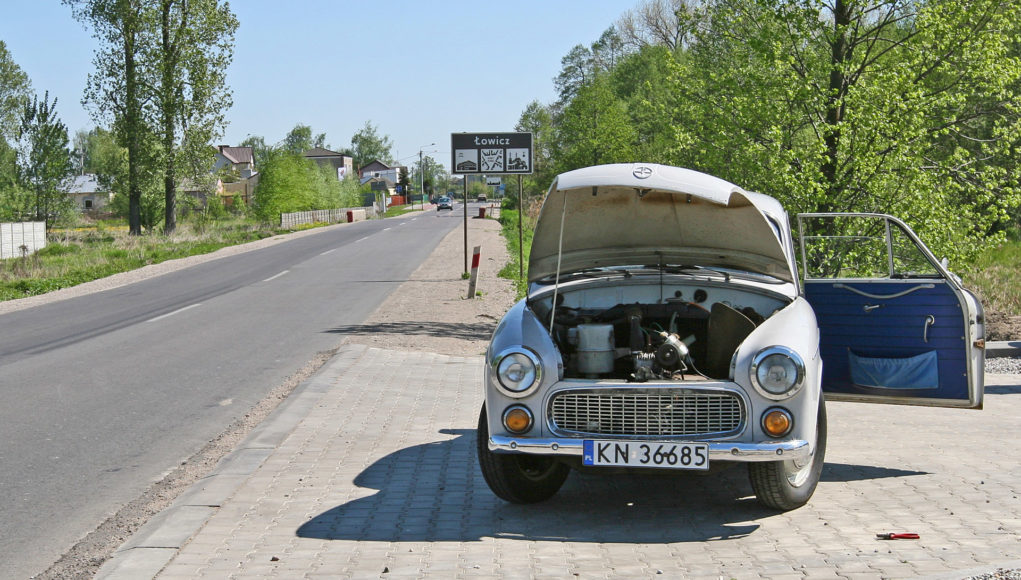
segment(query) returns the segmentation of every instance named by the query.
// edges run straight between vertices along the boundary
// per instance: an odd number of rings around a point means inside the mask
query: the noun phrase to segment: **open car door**
[[[820,333],[820,352],[823,362],[822,386],[827,399],[932,406],[981,408],[984,385],[984,327],[981,303],[931,253],[908,226],[894,217],[878,214],[827,214],[798,214],[805,296],[816,312]]]

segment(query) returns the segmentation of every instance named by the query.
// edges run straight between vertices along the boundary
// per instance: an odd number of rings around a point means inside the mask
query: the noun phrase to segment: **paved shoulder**
[[[168,524],[124,548],[99,576],[103,578],[148,578],[166,564],[159,578],[286,577],[663,577],[921,577],[987,570],[1015,560],[1021,541],[1020,471],[1016,459],[1016,418],[1021,412],[1021,385],[1015,376],[991,374],[985,411],[967,411],[851,404],[830,405],[832,442],[822,483],[809,506],[783,515],[763,509],[755,502],[743,468],[734,468],[702,477],[572,475],[558,497],[537,506],[514,506],[496,499],[485,486],[475,460],[473,429],[481,403],[482,357],[393,351],[350,344],[280,412],[282,416],[254,435],[206,484],[176,505],[178,527]],[[882,541],[877,532],[918,532],[919,540]]]

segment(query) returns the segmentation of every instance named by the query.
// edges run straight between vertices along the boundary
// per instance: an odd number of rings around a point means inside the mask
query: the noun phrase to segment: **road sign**
[[[452,161],[451,165],[453,174],[533,174],[532,157],[533,141],[531,133],[452,133],[451,140]]]
[[[500,186],[503,180],[499,177],[486,177],[486,186]]]

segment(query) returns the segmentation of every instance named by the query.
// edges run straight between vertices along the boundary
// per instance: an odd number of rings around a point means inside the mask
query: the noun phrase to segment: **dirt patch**
[[[1001,341],[1018,340],[1021,336],[1021,316],[1012,316],[997,312],[986,310],[985,317],[986,321],[985,326],[987,341]]]

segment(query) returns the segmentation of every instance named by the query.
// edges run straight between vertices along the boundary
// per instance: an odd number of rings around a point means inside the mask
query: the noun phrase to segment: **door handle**
[[[927,343],[928,341],[927,335],[930,327],[935,323],[935,319],[933,315],[928,315],[925,320],[923,328],[923,342]]]
[[[865,312],[870,312],[881,307],[883,305],[875,304],[876,305],[868,304],[870,305],[865,305],[863,308]]]

